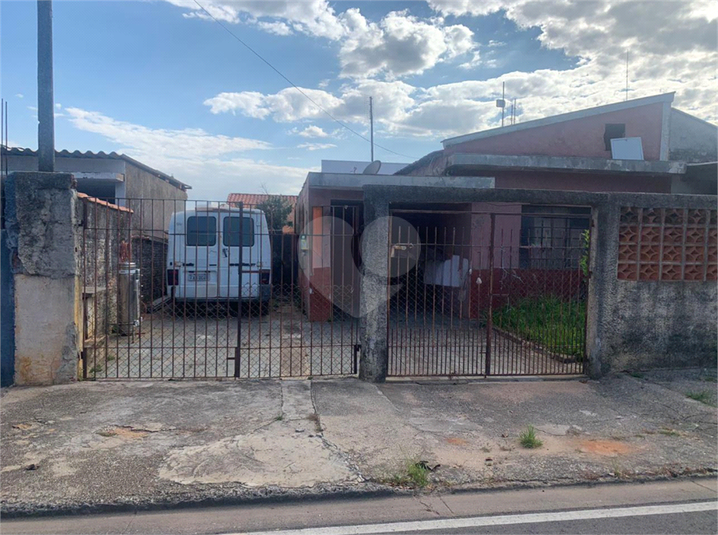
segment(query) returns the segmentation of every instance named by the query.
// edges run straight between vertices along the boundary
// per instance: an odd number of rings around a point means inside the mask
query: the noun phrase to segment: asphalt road
[[[247,505],[133,513],[3,520],[0,527],[3,534],[128,534],[151,533],[205,534],[272,533],[327,535],[402,533],[497,533],[506,534],[529,533],[574,533],[659,534],[677,533],[718,534],[718,485],[715,479],[701,478],[640,484],[610,484],[551,488],[391,497],[368,499],[352,499]]]

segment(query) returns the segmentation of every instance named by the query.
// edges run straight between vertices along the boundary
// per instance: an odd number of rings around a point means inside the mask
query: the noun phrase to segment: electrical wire
[[[258,58],[268,66],[288,83],[317,108],[338,124],[360,138],[370,143],[372,142],[363,135],[352,128],[342,121],[338,119],[314,100],[299,87],[273,65],[214,16],[201,4],[197,0],[193,0],[195,4],[215,22]],[[391,150],[375,142],[374,146],[384,150],[395,155],[416,160],[417,158]]]

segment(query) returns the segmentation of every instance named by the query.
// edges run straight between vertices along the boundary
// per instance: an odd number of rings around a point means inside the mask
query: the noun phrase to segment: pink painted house
[[[444,140],[442,149],[427,155],[390,176],[310,173],[298,198],[295,226],[298,232],[312,222],[342,210],[342,216],[359,236],[362,226],[363,184],[409,184],[416,187],[448,186],[452,187],[610,192],[677,193],[716,194],[717,126],[672,108],[673,92],[612,104],[468,134]],[[461,232],[462,245],[451,244],[459,263],[467,261],[470,268],[472,293],[479,291],[476,281],[487,278],[490,263],[486,250],[491,239],[490,222],[494,213],[494,244],[502,243],[500,250],[494,249],[494,269],[535,270],[525,280],[549,275],[560,281],[557,287],[568,288],[574,294],[582,279],[578,273],[584,232],[589,228],[590,209],[506,204],[501,206],[467,203],[461,206],[437,207],[432,217],[406,211],[408,223],[438,236],[450,229]],[[356,238],[333,238],[333,230],[315,228],[308,233],[328,236],[318,245],[316,240],[305,255],[304,301],[311,319],[324,320],[332,317],[332,287],[340,287],[338,276],[352,288],[358,281],[346,277],[346,270],[336,268],[336,251],[356,246]],[[612,151],[612,139],[637,138],[642,152],[632,159],[614,159]],[[358,300],[358,292],[343,291],[337,292],[351,300]],[[320,306],[312,307],[315,292],[323,296]],[[392,236],[392,242],[401,242],[400,236]],[[323,291],[313,292],[314,285],[321,286]],[[355,252],[355,265],[362,263]]]

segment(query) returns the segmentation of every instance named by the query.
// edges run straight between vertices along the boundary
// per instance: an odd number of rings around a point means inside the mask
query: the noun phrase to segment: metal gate
[[[590,219],[590,208],[491,204],[491,210],[476,211],[470,205],[448,206],[442,209],[395,208],[392,212],[389,241],[388,330],[389,376],[490,376],[583,374],[585,369],[586,313]]]
[[[82,223],[83,351],[83,376],[88,379],[245,378],[346,375],[357,373],[358,325],[355,313],[354,255],[345,250],[354,245],[359,226],[357,207],[332,206],[320,208],[324,217],[312,220],[307,228],[292,230],[284,226],[288,210],[270,202],[255,206],[219,202],[160,199],[110,199],[103,201],[80,194],[78,206]]]

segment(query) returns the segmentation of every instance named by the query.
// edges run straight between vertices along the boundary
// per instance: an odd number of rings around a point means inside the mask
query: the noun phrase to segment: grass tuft
[[[533,449],[541,447],[544,443],[539,439],[537,437],[535,428],[530,424],[526,429],[526,430],[522,432],[519,438],[520,443],[524,448]]]
[[[387,479],[390,485],[407,487],[422,488],[426,487],[429,482],[429,473],[431,470],[425,461],[419,461],[407,460],[405,464],[405,470],[400,473],[394,474]]]
[[[696,401],[706,404],[710,404],[710,400],[711,396],[709,391],[705,390],[701,391],[698,391],[685,393],[687,397]]]

